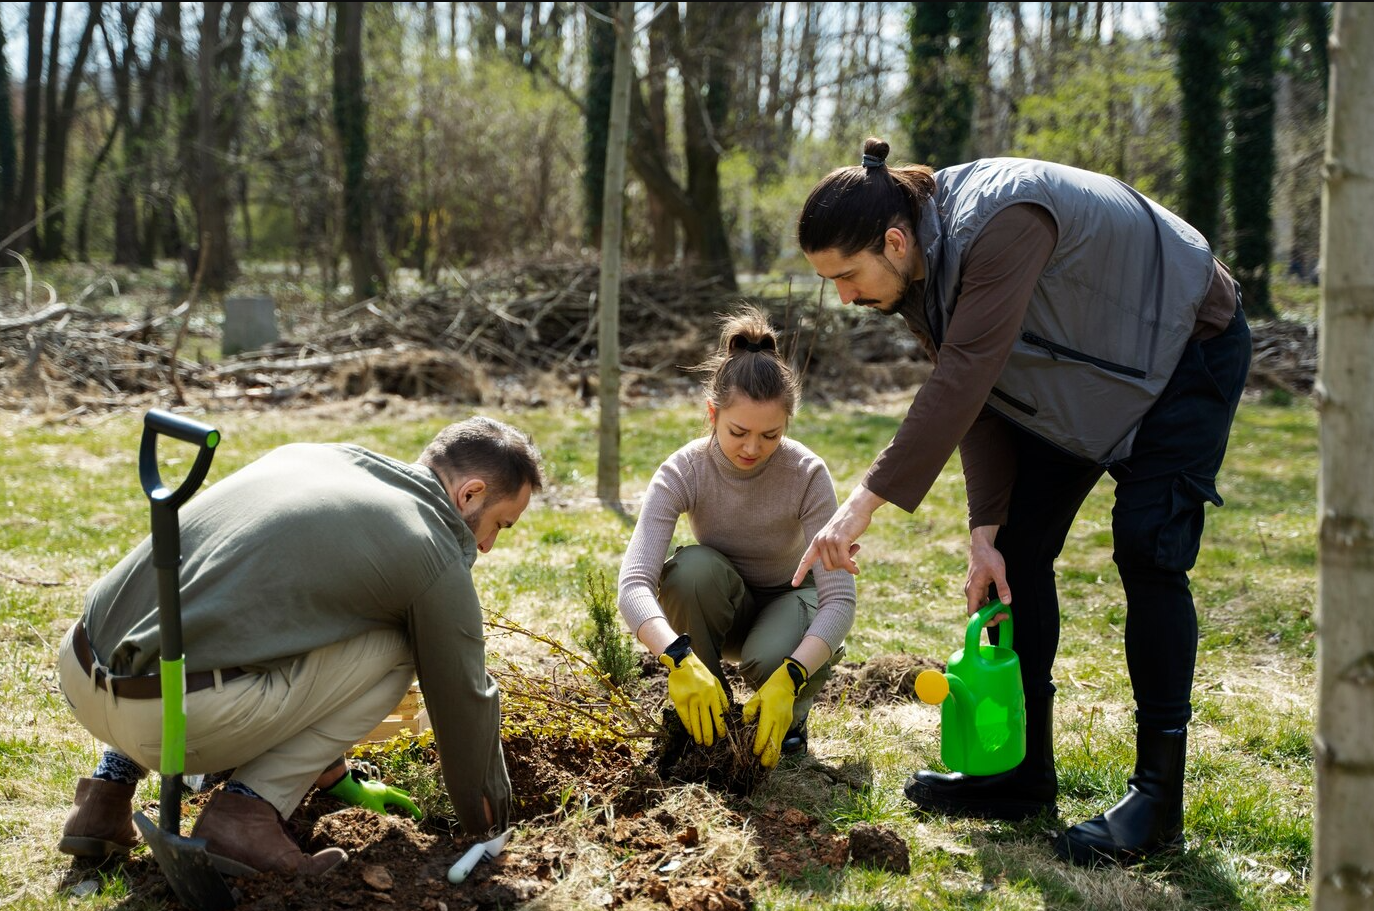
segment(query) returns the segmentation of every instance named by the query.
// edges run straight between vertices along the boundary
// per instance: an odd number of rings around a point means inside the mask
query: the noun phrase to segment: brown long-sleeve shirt
[[[991,218],[965,254],[958,300],[938,352],[925,332],[924,281],[914,282],[898,310],[937,364],[930,378],[918,391],[892,442],[876,459],[863,481],[865,488],[910,512],[919,505],[956,447],[960,450],[968,495],[970,528],[1004,524],[1017,468],[1007,437],[1009,426],[997,413],[984,407],[993,386],[1004,369],[1027,312],[1034,288],[1052,255],[1058,240],[1057,226],[1047,210],[1033,203],[1013,204]],[[1201,306],[1193,332],[1193,339],[1213,338],[1226,328],[1237,307],[1235,286],[1224,266],[1217,260],[1214,277]]]

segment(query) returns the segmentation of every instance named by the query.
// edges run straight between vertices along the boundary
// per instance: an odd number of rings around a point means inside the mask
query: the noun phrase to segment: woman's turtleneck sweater
[[[797,441],[785,437],[765,464],[744,470],[729,462],[714,434],[705,440],[694,440],[670,456],[655,472],[622,563],[619,580],[619,608],[632,633],[648,620],[665,615],[657,599],[659,583],[679,517],[685,513],[696,541],[725,555],[751,590],[774,589],[788,585],[809,543],[838,508],[833,482],[823,460]],[[826,571],[817,566],[814,572],[819,608],[809,631],[837,651],[853,624],[857,592],[854,577],[842,570]]]

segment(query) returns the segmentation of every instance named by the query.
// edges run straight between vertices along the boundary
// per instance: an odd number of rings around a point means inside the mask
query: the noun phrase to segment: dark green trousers
[[[818,608],[817,590],[810,574],[799,588],[788,586],[752,590],[725,556],[706,545],[681,546],[664,565],[658,598],[673,629],[690,635],[693,651],[730,692],[730,687],[721,669],[721,659],[733,661],[750,688],[756,691],[797,647],[809,630]],[[817,693],[831,674],[831,666],[843,656],[842,646],[824,666],[813,673],[793,706],[794,723],[804,720]]]

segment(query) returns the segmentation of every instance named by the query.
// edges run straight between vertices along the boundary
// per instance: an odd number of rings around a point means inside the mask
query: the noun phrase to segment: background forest
[[[76,260],[139,268],[170,260],[211,294],[229,289],[248,263],[275,263],[339,296],[359,300],[409,281],[444,284],[445,270],[495,262],[584,255],[598,244],[614,41],[610,3],[32,3],[0,3],[0,235],[9,249],[40,262]],[[1329,3],[716,3],[638,4],[626,203],[626,258],[630,268],[679,266],[731,289],[748,276],[808,271],[791,242],[795,215],[810,185],[830,168],[855,163],[864,136],[888,137],[895,160],[947,165],[992,154],[1040,157],[1113,174],[1179,211],[1201,230],[1246,285],[1247,310],[1269,315],[1268,280],[1275,267],[1307,279],[1316,270]]]
[[[520,830],[504,859],[456,890],[442,876],[461,848],[424,734],[371,745],[388,774],[424,800],[427,822],[342,816],[322,801],[297,834],[347,847],[355,860],[327,891],[263,880],[241,908],[655,908],[1303,911],[1342,847],[1368,848],[1364,809],[1339,790],[1315,813],[1319,465],[1328,478],[1368,478],[1367,471],[1327,471],[1328,453],[1359,460],[1367,433],[1319,441],[1319,422],[1340,414],[1328,383],[1320,416],[1315,401],[1318,324],[1372,285],[1333,264],[1319,293],[1324,155],[1328,155],[1328,3],[602,3],[280,3],[0,2],[0,536],[0,908],[162,911],[176,907],[149,853],[94,871],[55,850],[76,779],[91,770],[100,746],[76,724],[56,682],[56,649],[90,585],[147,533],[134,456],[144,407],[172,407],[212,422],[225,436],[210,483],[287,441],[348,441],[399,457],[412,454],[468,405],[530,430],[547,459],[547,489],[476,574],[507,711],[502,735],[520,787]],[[1200,646],[1186,808],[1187,851],[1132,870],[1080,871],[1054,858],[1056,826],[1098,813],[1123,791],[1135,757],[1130,685],[1118,650],[1125,611],[1111,554],[1111,491],[1094,490],[1059,562],[1065,624],[1056,667],[1061,818],[1006,825],[914,814],[899,790],[908,773],[939,762],[939,711],[914,701],[909,670],[939,663],[962,638],[967,522],[963,477],[952,459],[916,517],[885,509],[866,538],[861,608],[828,703],[810,718],[811,752],[741,798],[696,785],[650,786],[643,707],[662,703],[661,677],[630,680],[626,729],[583,730],[570,684],[596,608],[623,557],[637,503],[661,459],[703,428],[700,392],[681,369],[711,349],[714,315],[749,297],[766,309],[807,387],[792,433],[825,459],[842,494],[857,485],[931,367],[909,334],[837,304],[795,247],[795,218],[812,184],[833,168],[857,164],[866,136],[887,138],[893,162],[943,166],[1002,154],[1048,159],[1120,177],[1195,224],[1240,281],[1255,334],[1250,380],[1196,573]],[[624,277],[610,264],[617,206],[601,211],[619,147],[611,138],[618,14],[635,10],[623,212]],[[231,351],[221,322],[235,298],[274,306],[281,341]],[[857,860],[862,825],[897,833],[911,873]],[[1351,203],[1334,234],[1355,250],[1368,217]],[[1314,820],[1340,817],[1356,835],[1314,846]],[[1369,323],[1345,322],[1322,335],[1353,350]],[[379,898],[366,872],[391,864],[396,890]],[[1333,378],[1368,376],[1362,349]],[[1358,904],[1370,879],[1343,874]]]

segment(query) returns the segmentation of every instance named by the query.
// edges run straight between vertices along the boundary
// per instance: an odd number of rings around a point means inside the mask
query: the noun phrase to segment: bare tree
[[[196,113],[195,172],[190,194],[196,203],[200,243],[199,254],[191,274],[201,274],[203,289],[219,293],[227,288],[237,269],[229,229],[231,206],[230,189],[233,185],[230,148],[236,136],[239,122],[239,105],[234,102],[241,75],[244,41],[244,29],[249,3],[205,2],[203,6],[198,63],[199,80]]]
[[[336,21],[334,55],[334,115],[342,149],[343,163],[344,244],[350,263],[354,300],[363,300],[376,294],[378,289],[385,286],[385,276],[377,249],[368,187],[367,166],[368,148],[362,50],[364,3],[346,2],[335,4]]]
[[[17,158],[15,146],[15,130],[10,73],[7,59],[0,57],[0,236],[8,236],[12,229],[16,202],[16,174]],[[0,53],[5,48],[6,36],[0,28]]]
[[[616,40],[612,94],[606,147],[599,296],[599,450],[597,480],[598,498],[614,508],[619,506],[620,440],[619,402],[619,310],[623,221],[623,198],[630,95],[634,77],[631,51],[634,29],[634,3],[623,0],[616,4],[615,26]]]
[[[15,248],[23,250],[36,249],[38,236],[34,227],[37,217],[37,195],[42,117],[42,99],[46,2],[30,1],[27,22],[27,66],[23,94],[24,103],[22,157],[22,173],[14,228],[23,231],[15,242]]]
[[[68,140],[76,109],[78,92],[96,28],[101,18],[102,2],[90,2],[88,6],[88,16],[64,84],[61,78],[60,59],[60,38],[63,3],[56,4],[51,32],[46,91],[46,120],[43,147],[43,196],[44,226],[41,232],[41,254],[44,259],[55,260],[65,258],[65,193]]]
[[[1368,908],[1374,884],[1374,839],[1370,838],[1369,811],[1374,805],[1374,639],[1365,604],[1374,582],[1374,476],[1368,468],[1367,444],[1374,435],[1374,375],[1369,371],[1368,352],[1374,341],[1374,229],[1374,110],[1368,102],[1374,90],[1374,6],[1362,3],[1337,2],[1331,46],[1331,79],[1322,237],[1323,255],[1319,377],[1321,476],[1319,490],[1318,708],[1315,766],[1314,911],[1351,911]]]

